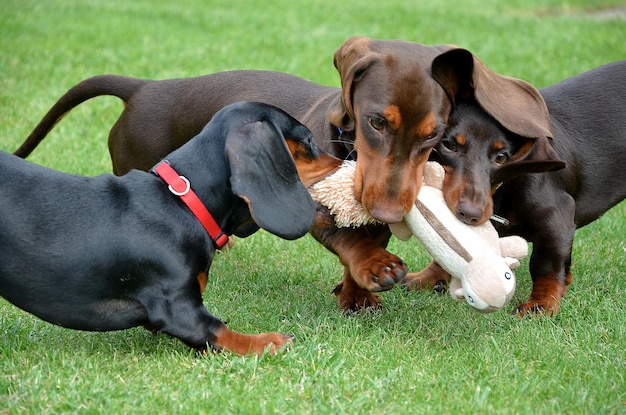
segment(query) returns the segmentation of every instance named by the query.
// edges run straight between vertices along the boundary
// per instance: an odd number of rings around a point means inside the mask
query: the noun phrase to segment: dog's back
[[[241,101],[256,101],[269,103],[284,109],[310,128],[316,137],[324,137],[324,118],[312,116],[313,109],[320,104],[323,115],[334,99],[338,99],[341,89],[319,85],[296,76],[277,72],[254,70],[233,70],[192,78],[173,79],[160,81],[149,81],[130,98],[126,109],[112,128],[109,137],[109,146],[115,174],[124,174],[132,168],[147,170],[162,156],[178,148],[199,132],[218,110],[230,104]]]
[[[602,66],[540,90],[549,109],[554,136],[553,145],[557,152],[567,163],[566,169],[560,172],[551,173],[567,184],[566,189],[576,200],[576,213],[575,220],[577,227],[585,226],[626,197],[626,60]]]
[[[135,267],[148,266],[132,255],[133,247],[141,244],[142,230],[128,221],[125,205],[133,203],[133,195],[144,183],[135,176],[148,176],[142,172],[134,172],[124,179],[109,175],[94,177],[84,177],[60,172],[31,163],[0,151],[0,175],[9,179],[0,181],[0,295],[19,307],[50,322],[71,328],[95,330],[119,329],[139,325],[146,313],[122,300],[111,300],[126,275],[131,275]],[[127,184],[137,182],[135,188],[126,188]],[[156,197],[145,203],[157,204]],[[124,227],[127,233],[119,233],[119,227]],[[152,222],[157,223],[159,215],[154,215]]]

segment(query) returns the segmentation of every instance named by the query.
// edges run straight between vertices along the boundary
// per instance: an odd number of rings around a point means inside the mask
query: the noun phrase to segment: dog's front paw
[[[369,291],[374,292],[389,290],[404,278],[407,272],[407,267],[403,260],[382,248],[379,247],[360,254],[358,258],[354,258],[350,263],[350,272],[355,282],[362,288]]]
[[[555,316],[559,311],[560,305],[560,301],[557,301],[554,297],[549,299],[535,300],[530,300],[527,302],[519,305],[514,309],[512,314],[516,316],[520,319],[527,316],[538,315]]]
[[[336,285],[332,292],[337,298],[339,307],[342,311],[359,313],[361,311],[370,309],[375,310],[382,308],[379,296],[372,292],[364,289],[360,287],[353,282],[342,281]]]
[[[252,336],[252,340],[249,353],[260,355],[266,351],[272,355],[293,343],[294,339],[294,335],[286,335],[274,332],[263,333]]]
[[[249,354],[260,355],[266,352],[272,355],[293,342],[294,337],[289,335],[285,335],[274,332],[266,333],[262,333],[254,335],[237,333],[224,327],[220,331],[216,339],[215,346],[219,349],[227,350],[241,355],[245,355]]]
[[[421,291],[425,289],[432,289],[437,292],[444,292],[449,284],[451,278],[449,274],[435,262],[433,261],[425,268],[419,272],[407,274],[401,283],[403,288],[409,291]]]
[[[552,275],[547,275],[534,278],[532,292],[527,302],[519,305],[514,309],[513,314],[521,318],[527,315],[541,314],[549,316],[554,316],[559,312],[561,299],[565,296],[568,286],[572,280],[572,276],[570,272],[564,281],[562,281]]]

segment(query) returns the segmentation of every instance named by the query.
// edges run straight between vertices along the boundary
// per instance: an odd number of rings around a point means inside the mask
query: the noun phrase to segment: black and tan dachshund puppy
[[[340,161],[320,151],[308,129],[282,111],[265,104],[236,103],[222,109],[194,139],[170,154],[154,170],[159,174],[134,170],[123,176],[105,175],[88,178],[55,171],[0,152],[0,238],[0,294],[13,304],[51,323],[74,329],[97,331],[117,330],[143,325],[178,338],[194,349],[226,349],[240,354],[274,352],[290,341],[290,337],[276,333],[245,335],[229,330],[221,320],[208,313],[201,296],[216,246],[231,234],[247,236],[261,227],[282,238],[295,239],[307,233],[314,222],[315,208],[306,187],[333,171]],[[202,204],[211,214],[219,231],[210,236],[203,224]],[[184,197],[193,197],[194,191],[198,199],[185,206]]]
[[[553,137],[550,144],[559,156],[543,157],[544,161],[519,160],[518,154],[527,143],[527,138],[512,133],[497,122],[475,103],[460,103],[451,116],[443,141],[435,149],[436,159],[445,166],[446,174],[444,192],[447,203],[460,219],[470,224],[483,223],[494,213],[510,221],[509,225],[494,223],[501,235],[519,234],[533,244],[530,269],[534,287],[528,301],[514,309],[517,314],[536,313],[557,314],[560,302],[572,280],[571,257],[575,230],[595,220],[626,197],[626,60],[600,67],[540,90],[549,110]],[[422,273],[421,278],[434,282],[445,278],[444,272],[433,263]],[[419,283],[417,278],[408,285]],[[542,151],[551,152],[546,146]],[[556,170],[548,173],[538,172]]]

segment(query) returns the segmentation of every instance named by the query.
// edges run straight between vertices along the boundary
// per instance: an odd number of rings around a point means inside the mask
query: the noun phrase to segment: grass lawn
[[[204,298],[208,309],[240,332],[276,331],[295,334],[296,341],[290,351],[275,356],[241,357],[230,354],[197,356],[176,340],[139,329],[99,334],[74,331],[47,324],[0,299],[0,414],[45,413],[143,413],[366,414],[374,413],[625,414],[626,406],[626,203],[622,203],[596,222],[578,232],[573,255],[575,279],[557,317],[518,320],[509,314],[514,305],[525,300],[532,288],[526,260],[517,272],[518,288],[512,303],[500,312],[482,316],[447,296],[430,293],[408,294],[397,288],[383,294],[384,312],[342,316],[330,291],[342,274],[337,259],[309,236],[288,243],[262,231],[240,242],[236,248],[216,255]],[[58,97],[80,80],[100,73],[113,73],[156,79],[193,76],[231,69],[268,69],[292,73],[322,84],[340,86],[332,61],[333,53],[350,35],[363,35],[384,39],[396,38],[430,44],[452,43],[470,49],[495,71],[527,80],[539,88],[611,61],[626,58],[626,20],[604,13],[612,8],[626,9],[623,0],[454,0],[434,2],[389,0],[384,2],[276,0],[187,1],[3,0],[0,17],[0,149],[13,152]],[[67,172],[92,175],[111,171],[106,143],[108,132],[123,108],[118,98],[100,97],[78,107],[60,123],[29,160]],[[389,249],[404,258],[415,271],[430,261],[418,243],[393,240]]]

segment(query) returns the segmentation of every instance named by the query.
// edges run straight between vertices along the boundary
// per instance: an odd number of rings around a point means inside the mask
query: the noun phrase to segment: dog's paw
[[[549,299],[537,300],[531,300],[525,303],[519,305],[513,310],[512,314],[516,316],[521,319],[522,318],[531,316],[536,315],[541,315],[552,316],[556,315],[559,311],[560,305],[560,301],[556,301],[553,297]]]
[[[291,335],[286,335],[274,332],[255,334],[257,335],[243,334],[232,331],[224,326],[217,335],[215,347],[221,350],[227,350],[242,355],[246,355],[251,354],[256,355],[260,355],[267,352],[272,355],[292,343],[295,338]]]
[[[519,305],[513,310],[513,314],[521,318],[525,316],[542,314],[548,316],[553,316],[559,313],[561,299],[565,296],[568,286],[572,281],[572,276],[570,272],[564,281],[562,281],[552,275],[547,275],[534,278],[532,292],[527,302]]]
[[[276,354],[279,351],[288,348],[293,342],[296,336],[290,335],[286,335],[274,332],[263,333],[253,336],[253,344],[251,344],[250,353],[259,355],[266,352],[272,355]]]
[[[378,310],[382,308],[379,296],[372,292],[359,287],[353,283],[346,283],[343,281],[336,285],[332,292],[336,296],[339,307],[342,311],[352,313],[359,313],[365,310]]]
[[[389,290],[404,278],[407,272],[407,267],[403,260],[382,248],[378,248],[374,251],[369,251],[361,257],[350,262],[350,272],[355,282],[362,288],[368,291],[375,292]]]
[[[408,273],[401,282],[402,287],[409,291],[421,291],[427,289],[432,289],[436,292],[445,292],[450,281],[450,275],[444,270],[437,263],[433,261],[424,269],[417,273]]]

